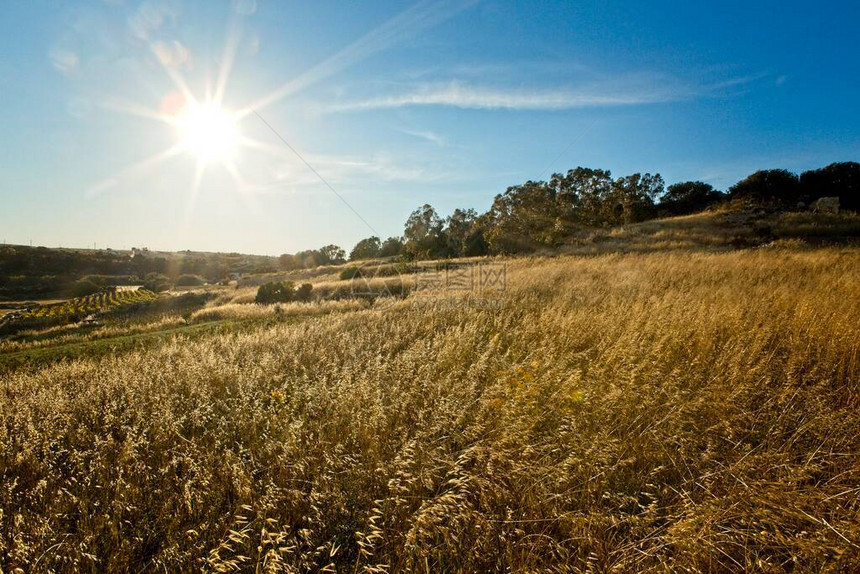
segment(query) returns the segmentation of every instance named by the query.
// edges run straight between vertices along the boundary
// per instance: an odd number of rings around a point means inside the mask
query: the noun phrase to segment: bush
[[[169,279],[165,275],[157,273],[149,273],[146,277],[143,283],[143,288],[156,293],[162,292],[168,290],[170,286]]]
[[[202,286],[205,282],[204,278],[198,275],[184,274],[179,276],[176,280],[174,284],[176,286]]]
[[[350,279],[358,278],[362,276],[361,267],[347,267],[340,272],[339,277],[342,280],[352,280]]]
[[[313,286],[309,283],[304,283],[296,290],[294,296],[294,300],[299,301],[305,302],[310,301],[312,294]]]
[[[83,297],[94,294],[100,291],[101,287],[91,280],[85,279],[77,281],[73,286],[72,291],[73,297]]]
[[[260,286],[256,295],[255,302],[259,304],[266,304],[288,302],[295,300],[296,292],[293,282],[289,281],[284,281],[280,282],[269,282]]]

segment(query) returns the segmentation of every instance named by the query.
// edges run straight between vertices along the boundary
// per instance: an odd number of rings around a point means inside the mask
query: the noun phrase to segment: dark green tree
[[[390,237],[380,244],[379,257],[395,257],[401,255],[404,250],[404,243],[402,239],[398,237]]]
[[[412,212],[407,220],[404,231],[405,245],[405,251],[412,259],[424,259],[445,256],[445,244],[443,236],[443,228],[444,222],[432,206],[426,204]]]
[[[730,188],[729,192],[731,199],[745,199],[770,204],[794,205],[800,198],[801,192],[799,178],[794,173],[783,169],[774,169],[757,171]]]
[[[554,190],[544,182],[530,181],[522,185],[509,187],[504,194],[497,195],[487,215],[488,230],[485,235],[491,253],[515,253],[532,252],[538,248],[559,245],[563,236],[563,230],[559,225],[559,211]]]
[[[360,240],[353,249],[350,254],[349,259],[352,261],[356,260],[369,259],[379,257],[381,244],[379,238],[375,236],[371,236],[371,237]]]
[[[613,184],[609,198],[605,203],[603,212],[608,224],[626,224],[642,221],[654,216],[654,199],[664,193],[664,183],[662,177],[658,174],[653,175],[648,173],[644,174],[635,173],[631,175],[618,178]]]
[[[821,197],[839,196],[841,208],[860,212],[860,163],[854,162],[841,162],[831,164],[823,168],[807,171],[800,175],[801,194],[806,201],[811,201]]]
[[[660,211],[670,215],[684,215],[701,211],[725,198],[724,194],[717,191],[709,184],[699,181],[688,181],[670,185],[660,199],[659,204]]]
[[[446,251],[449,256],[456,257],[475,256],[487,254],[487,247],[484,235],[485,230],[483,225],[484,221],[478,215],[474,209],[455,209],[452,215],[447,218],[443,232],[446,244]]]
[[[319,253],[321,260],[321,264],[340,264],[346,262],[346,253],[342,248],[336,245],[330,244],[319,249]]]

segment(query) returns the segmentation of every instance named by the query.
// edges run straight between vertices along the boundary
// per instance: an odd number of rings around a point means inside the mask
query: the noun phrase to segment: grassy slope
[[[321,568],[327,564],[349,571],[385,564],[390,571],[465,571],[557,569],[634,571],[817,570],[853,565],[860,557],[860,413],[860,252],[853,248],[802,250],[772,248],[725,253],[704,251],[510,260],[506,310],[491,312],[469,309],[417,310],[406,300],[383,312],[359,311],[233,332],[208,333],[114,356],[89,358],[8,376],[0,398],[0,563],[4,570],[47,568],[66,570]]]
[[[0,374],[12,369],[20,368],[24,366],[38,366],[62,360],[83,357],[92,358],[110,354],[118,354],[129,350],[143,348],[164,342],[175,336],[193,337],[219,330],[229,330],[237,326],[237,322],[226,320],[207,323],[175,326],[154,331],[124,335],[118,335],[102,338],[77,342],[49,344],[19,351],[0,353]]]
[[[807,212],[789,213],[754,211],[729,206],[718,211],[711,211],[685,216],[654,220],[603,230],[584,231],[569,240],[563,248],[563,252],[581,255],[620,252],[642,253],[681,249],[689,251],[716,251],[759,246],[774,242],[792,242],[795,247],[835,244],[860,244],[860,215],[848,212],[836,215],[816,214]]]

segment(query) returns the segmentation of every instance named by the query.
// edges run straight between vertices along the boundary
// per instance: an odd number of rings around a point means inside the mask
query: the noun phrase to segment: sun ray
[[[218,106],[222,103],[225,90],[234,63],[241,35],[233,24],[226,40],[225,46],[219,66],[218,75],[213,100]]]
[[[142,160],[123,169],[114,175],[108,177],[89,188],[86,192],[86,196],[90,199],[97,197],[109,189],[117,185],[121,180],[145,171],[167,160],[180,154],[183,150],[182,144],[177,143],[169,148]]]
[[[257,221],[271,221],[270,214],[261,208],[260,204],[256,200],[255,187],[249,184],[234,161],[226,161],[224,165],[234,182],[239,192],[239,196],[247,209],[252,212]]]
[[[224,162],[225,167],[242,195],[244,195],[249,191],[249,187],[235,163],[231,161]]]
[[[135,116],[158,121],[166,123],[171,125],[175,125],[175,117],[169,115],[136,103],[113,98],[108,98],[101,103],[101,106],[110,110]]]
[[[186,205],[184,220],[184,226],[187,230],[190,226],[191,218],[196,208],[197,197],[198,197],[203,175],[205,171],[205,163],[202,161],[196,161],[195,170],[193,181]]]
[[[284,148],[285,147],[272,145],[243,135],[239,140],[239,145],[246,148],[262,151],[276,157],[283,158],[289,156]]]
[[[158,53],[153,43],[149,45],[150,50],[165,72],[188,103],[196,103],[197,101],[184,79],[178,71],[164,62]]]
[[[345,69],[368,57],[445,20],[478,2],[478,0],[469,0],[465,2],[457,2],[453,0],[437,0],[432,2],[428,1],[421,1],[385,22],[335,54],[240,111],[238,117],[244,117],[308,87],[313,84]]]

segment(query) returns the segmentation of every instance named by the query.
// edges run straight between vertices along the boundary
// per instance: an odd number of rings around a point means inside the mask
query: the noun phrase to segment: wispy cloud
[[[79,59],[76,53],[67,50],[57,49],[53,49],[49,55],[51,62],[55,69],[64,74],[70,74],[78,68],[79,64]]]
[[[398,130],[404,134],[412,136],[434,144],[440,147],[444,147],[446,143],[445,139],[440,135],[432,131],[419,131],[405,130]]]
[[[384,152],[365,157],[318,154],[311,154],[304,156],[307,160],[322,177],[341,192],[348,193],[363,189],[369,185],[374,188],[381,184],[392,183],[440,181],[452,175],[441,169],[430,169],[415,162],[394,157]],[[289,159],[273,162],[260,172],[267,174],[255,182],[252,177],[246,191],[260,194],[277,193],[317,192],[323,185],[318,177],[299,161]]]
[[[582,108],[658,104],[716,95],[722,91],[760,79],[761,75],[735,78],[708,86],[691,86],[670,78],[643,75],[619,80],[596,81],[572,87],[531,89],[477,86],[455,81],[444,83],[420,83],[401,93],[332,104],[325,109],[329,112],[350,112],[414,106],[445,106],[466,109],[499,110],[558,110]]]
[[[349,67],[377,53],[411,38],[423,31],[437,25],[476,4],[480,0],[422,0],[368,33],[348,46],[249,106],[247,110],[259,110]]]

